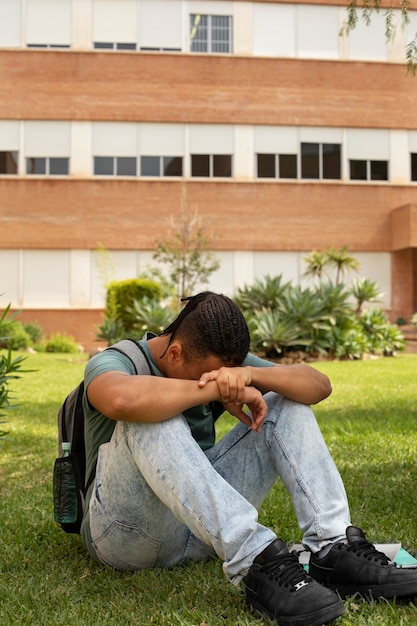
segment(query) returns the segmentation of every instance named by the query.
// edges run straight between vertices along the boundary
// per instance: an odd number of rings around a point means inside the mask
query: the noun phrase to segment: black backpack
[[[95,467],[87,479],[85,475],[86,469],[86,460],[84,434],[84,414],[82,401],[84,392],[84,381],[82,381],[65,399],[58,412],[58,457],[55,461],[55,467],[64,462],[70,462],[77,493],[77,516],[76,521],[69,523],[59,523],[64,532],[79,534],[84,510],[84,502],[87,491],[95,477]],[[134,365],[136,373],[152,373],[152,369],[147,356],[139,343],[131,339],[125,339],[111,346],[107,350],[116,350],[128,356]],[[62,442],[71,442],[70,456],[63,457]]]

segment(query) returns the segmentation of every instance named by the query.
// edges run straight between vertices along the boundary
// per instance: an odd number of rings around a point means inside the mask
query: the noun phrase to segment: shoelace
[[[377,550],[374,545],[370,543],[366,540],[359,540],[347,545],[341,546],[347,548],[347,550],[354,552],[360,556],[364,556],[368,561],[372,561],[379,562],[383,565],[393,565],[390,559],[383,553]]]
[[[299,562],[297,553],[294,551],[287,554],[277,556],[275,559],[272,559],[262,566],[262,570],[266,573],[269,578],[276,581],[281,585],[285,587],[294,586],[298,584],[299,582],[309,580],[308,576]]]

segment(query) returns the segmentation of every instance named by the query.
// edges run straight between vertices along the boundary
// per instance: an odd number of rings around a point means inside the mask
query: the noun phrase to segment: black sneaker
[[[320,559],[315,554],[310,557],[309,572],[313,578],[327,587],[338,592],[342,598],[355,594],[372,599],[402,597],[411,597],[417,594],[417,570],[398,567],[383,553],[377,550],[366,538],[361,529],[351,526],[347,528],[347,544],[336,544],[325,557]]]
[[[246,603],[260,615],[268,618],[283,626],[319,626],[323,624],[327,624],[343,614],[345,609],[340,599],[334,592],[319,584],[308,575],[300,564],[296,552],[290,553],[281,539],[277,539],[256,557],[244,581],[246,588]]]

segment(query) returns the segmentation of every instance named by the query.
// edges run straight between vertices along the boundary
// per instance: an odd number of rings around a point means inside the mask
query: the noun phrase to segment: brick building
[[[0,0],[0,304],[23,310],[21,319],[39,322],[47,332],[65,330],[87,346],[94,343],[95,325],[100,323],[104,295],[96,260],[99,244],[110,252],[115,268],[113,278],[133,277],[152,260],[155,241],[181,220],[184,203],[191,214],[198,213],[204,230],[213,236],[213,247],[221,264],[209,287],[230,294],[235,288],[267,274],[283,274],[284,280],[303,281],[303,257],[313,249],[346,246],[361,261],[361,274],[377,281],[385,295],[382,305],[394,319],[417,312],[417,79],[406,72],[405,47],[417,30],[417,10],[409,10],[410,23],[388,45],[384,39],[383,12],[375,15],[369,28],[361,23],[348,37],[338,35],[346,17],[345,1],[310,0],[286,2],[247,0]]]

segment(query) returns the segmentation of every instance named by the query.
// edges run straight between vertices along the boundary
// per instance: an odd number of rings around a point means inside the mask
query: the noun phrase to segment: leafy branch
[[[364,0],[360,3],[356,0],[350,0],[346,10],[347,14],[347,18],[340,31],[340,36],[348,36],[353,29],[357,26],[359,19],[359,13],[361,13],[361,18],[368,27],[371,23],[373,11],[379,12],[381,8],[381,0]],[[411,8],[411,4],[410,0],[400,0],[398,8],[388,7],[385,11],[385,37],[387,42],[392,42],[395,38],[397,27],[395,20],[396,12],[399,8],[400,14],[400,25],[403,30],[410,22],[409,11]],[[413,39],[406,46],[405,50],[408,72],[414,76],[417,71],[417,32]]]

